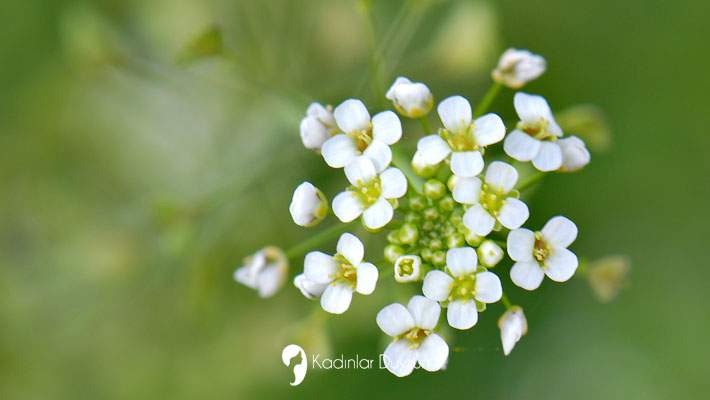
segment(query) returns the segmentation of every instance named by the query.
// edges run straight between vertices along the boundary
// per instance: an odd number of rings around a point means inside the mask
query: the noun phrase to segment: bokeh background
[[[244,1],[158,0],[150,1],[3,0],[0,9],[0,399],[306,398],[339,396],[372,398],[638,399],[705,398],[709,392],[708,225],[710,122],[707,73],[710,3],[700,0],[562,1]],[[290,285],[268,301],[232,281],[231,273],[243,257],[265,244],[292,246],[313,233],[292,225],[287,209],[292,189],[306,177],[332,196],[345,182],[338,171],[327,170],[319,157],[302,149],[297,126],[310,100],[336,104],[348,97],[361,97],[374,109],[387,107],[381,93],[397,74],[427,82],[438,99],[458,92],[477,102],[489,85],[489,71],[507,46],[526,47],[547,57],[549,71],[525,90],[545,95],[556,111],[585,102],[603,108],[614,134],[609,149],[593,153],[593,162],[582,173],[549,177],[530,199],[534,227],[560,212],[573,218],[582,229],[574,251],[589,258],[625,253],[633,261],[628,285],[615,301],[602,305],[582,278],[561,286],[547,282],[532,295],[511,289],[511,298],[526,309],[531,330],[507,359],[501,352],[496,324],[503,307],[492,305],[473,330],[457,335],[447,371],[434,374],[418,372],[401,381],[384,370],[310,372],[302,386],[290,388],[291,372],[280,363],[281,348],[293,340],[335,355],[376,357],[385,345],[373,317],[380,307],[405,295],[392,285],[383,284],[374,296],[356,298],[347,315],[325,318]],[[512,91],[498,96],[493,109],[512,119]],[[366,256],[379,260],[377,244],[371,243]]]

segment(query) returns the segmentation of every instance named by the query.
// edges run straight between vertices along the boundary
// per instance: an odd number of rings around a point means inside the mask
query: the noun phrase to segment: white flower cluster
[[[438,371],[446,365],[450,347],[436,331],[442,307],[446,309],[446,321],[450,327],[463,331],[474,327],[488,304],[504,301],[506,311],[498,322],[504,354],[508,355],[527,330],[527,321],[521,307],[510,304],[498,275],[489,270],[502,263],[507,251],[510,260],[509,281],[524,290],[538,289],[545,276],[556,282],[568,281],[579,266],[576,255],[568,249],[577,236],[577,226],[562,215],[551,218],[539,232],[523,228],[531,213],[522,199],[518,167],[529,161],[538,174],[555,171],[564,172],[579,170],[591,161],[584,142],[574,136],[565,136],[544,97],[516,92],[513,105],[519,118],[510,132],[498,114],[474,115],[470,102],[459,94],[443,99],[436,108],[442,128],[431,132],[426,121],[435,101],[427,85],[399,76],[385,95],[401,116],[421,120],[425,129],[409,165],[393,165],[393,145],[402,138],[403,126],[395,111],[382,111],[372,116],[362,101],[350,98],[334,108],[313,102],[299,126],[304,147],[320,153],[328,167],[343,168],[349,186],[332,199],[332,212],[343,224],[360,219],[368,233],[389,227],[384,257],[392,265],[395,282],[420,284],[422,295],[413,295],[406,306],[394,302],[377,313],[376,324],[393,339],[385,351],[385,366],[398,377],[409,375],[417,365],[428,371]],[[354,292],[367,296],[375,291],[380,274],[377,265],[364,261],[365,249],[361,240],[349,232],[340,235],[334,256],[316,250],[305,254],[303,273],[296,276],[293,283],[308,299],[319,299],[322,309],[338,315],[349,309]],[[238,281],[258,290],[263,297],[273,295],[287,273],[285,256],[261,250],[234,275]],[[528,51],[511,49],[504,53],[492,75],[497,84],[516,89],[544,73],[545,59]],[[295,223],[308,228],[324,221],[330,209],[326,196],[309,181],[296,187],[289,210]],[[503,151],[497,153],[488,149],[500,143]]]

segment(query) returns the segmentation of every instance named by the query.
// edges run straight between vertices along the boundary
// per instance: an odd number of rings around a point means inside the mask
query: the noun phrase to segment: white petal
[[[514,284],[526,290],[533,290],[539,287],[544,277],[544,272],[536,262],[532,261],[527,261],[525,262],[518,262],[514,264],[510,271],[510,277]]]
[[[526,204],[520,200],[513,198],[507,198],[504,203],[499,212],[498,219],[503,226],[511,230],[520,228],[527,220],[529,216],[529,211]]]
[[[412,83],[412,81],[405,77],[399,76],[401,77],[397,77],[386,93],[385,96],[388,100],[395,100],[398,89],[401,85],[407,85]]]
[[[546,141],[541,142],[539,153],[532,160],[533,165],[540,171],[553,171],[559,169],[562,164],[562,153],[560,147],[557,143]]]
[[[535,233],[525,228],[521,228],[510,231],[507,238],[507,250],[511,259],[515,261],[533,261],[533,252],[535,241]]]
[[[447,299],[450,293],[451,287],[454,280],[451,276],[439,270],[433,270],[428,272],[424,279],[422,290],[423,294],[428,298],[435,301],[443,301]]]
[[[348,99],[335,108],[334,113],[334,117],[338,126],[342,131],[347,133],[365,130],[369,128],[370,120],[370,116],[365,106],[362,101],[355,99]]]
[[[563,171],[570,172],[578,170],[584,167],[590,162],[591,156],[584,142],[575,136],[571,136],[557,141],[562,153],[562,165],[561,170]]]
[[[390,165],[392,158],[392,152],[389,146],[383,142],[377,140],[373,140],[365,150],[363,153],[363,155],[370,159],[373,163],[377,171],[377,172],[381,172]]]
[[[456,177],[453,182],[453,197],[455,201],[464,204],[474,204],[478,202],[480,197],[482,183],[480,179],[476,177],[470,178],[466,178]]]
[[[500,300],[502,296],[502,288],[500,280],[494,273],[486,271],[476,274],[475,299],[484,303],[494,303]]]
[[[344,170],[346,177],[351,184],[356,186],[361,185],[370,181],[377,176],[377,172],[373,163],[368,157],[360,156],[354,159],[346,166]]]
[[[321,123],[327,127],[335,127],[336,123],[331,110],[330,111],[330,107],[325,107],[317,102],[310,104],[305,115],[317,118]]]
[[[386,144],[391,145],[399,141],[402,135],[402,126],[400,120],[394,112],[390,111],[386,111],[376,114],[372,119],[372,126],[373,138]]]
[[[498,323],[501,333],[501,340],[503,347],[504,354],[509,355],[516,343],[520,340],[522,336],[526,334],[528,328],[527,321],[521,307],[514,306],[503,314]]]
[[[321,152],[326,162],[330,167],[337,168],[341,168],[345,166],[360,154],[359,153],[355,141],[351,138],[343,134],[339,134],[332,137],[325,142],[322,147]]]
[[[443,368],[448,358],[449,348],[446,342],[437,334],[431,334],[422,342],[421,346],[417,349],[417,361],[422,368],[430,372],[434,372]]]
[[[504,150],[507,155],[518,161],[530,161],[538,154],[541,142],[527,134],[519,130],[515,130],[506,136],[504,143]]]
[[[376,319],[377,324],[383,332],[390,336],[398,336],[406,332],[415,326],[414,320],[408,309],[401,304],[397,303],[393,303],[385,307],[378,312]]]
[[[546,100],[540,96],[527,94],[522,92],[517,92],[514,97],[514,106],[521,121],[530,122],[536,122],[542,119],[550,120],[552,116],[551,110]]]
[[[505,125],[499,116],[492,113],[490,113],[477,118],[474,122],[473,134],[478,145],[483,146],[487,146],[499,142],[504,138],[506,131]]]
[[[375,289],[378,278],[378,270],[373,264],[365,262],[360,264],[356,267],[357,274],[357,278],[356,291],[361,294],[368,295],[372,293]]]
[[[346,223],[354,220],[363,213],[364,208],[361,202],[355,193],[351,191],[345,191],[340,193],[333,199],[332,206],[332,210],[339,220]]]
[[[324,203],[317,188],[309,182],[302,182],[295,190],[289,207],[289,211],[295,223],[300,226],[309,226],[320,221],[323,217],[323,209],[326,209],[328,203]]]
[[[337,243],[337,252],[343,256],[349,261],[351,265],[356,266],[362,262],[364,255],[364,245],[356,236],[350,233],[343,233],[340,237]]]
[[[477,322],[478,314],[475,301],[471,300],[465,301],[457,300],[449,303],[447,311],[447,321],[451,327],[462,330],[468,329],[474,326]]]
[[[393,207],[384,197],[380,197],[376,202],[364,211],[363,216],[363,221],[365,226],[370,229],[378,229],[384,226],[392,220],[393,214]]]
[[[475,204],[466,211],[463,218],[463,222],[466,228],[473,233],[479,236],[486,236],[491,232],[495,224],[495,219],[479,204]]]
[[[263,298],[272,297],[281,287],[286,279],[287,269],[277,265],[273,265],[264,269],[259,275],[257,285],[259,296]]]
[[[325,141],[330,137],[327,129],[316,117],[308,116],[303,118],[300,124],[300,136],[303,143],[306,148],[314,150],[320,149]]]
[[[407,180],[402,171],[394,167],[390,167],[381,173],[380,176],[382,192],[382,196],[388,199],[392,199],[399,198],[405,195],[407,190]]]
[[[329,284],[320,284],[310,281],[303,272],[295,277],[293,283],[301,292],[306,298],[311,299],[317,298],[321,295],[328,285]]]
[[[552,280],[558,282],[564,282],[570,279],[574,274],[578,266],[578,260],[575,254],[566,248],[554,248],[549,256],[545,260],[545,274]]]
[[[485,177],[485,182],[489,185],[505,193],[507,193],[511,191],[517,182],[518,178],[518,172],[512,165],[499,161],[495,161],[490,163],[487,169]]]
[[[412,297],[408,303],[407,308],[412,316],[417,327],[428,330],[434,329],[438,322],[440,314],[440,307],[437,302],[422,296],[418,295]]]
[[[326,311],[333,314],[342,314],[349,308],[352,298],[353,293],[351,288],[344,284],[339,283],[335,284],[332,284],[327,287],[321,297],[320,305]]]
[[[457,132],[468,128],[472,120],[472,112],[470,104],[466,99],[461,96],[451,96],[439,103],[437,110],[444,127],[450,131]]]
[[[418,141],[417,147],[417,151],[421,156],[426,164],[433,165],[438,163],[445,159],[450,154],[451,150],[447,142],[437,135],[430,135],[422,138]]]
[[[383,360],[386,368],[397,377],[403,377],[409,375],[414,369],[417,359],[417,350],[410,348],[409,343],[406,339],[401,339],[389,344],[383,355]]]
[[[307,279],[315,283],[325,284],[331,282],[336,271],[337,266],[332,256],[318,251],[314,251],[307,254],[304,261],[304,273]]]
[[[257,289],[258,285],[257,281],[258,275],[253,273],[247,265],[243,267],[239,268],[235,271],[233,276],[235,281],[248,287],[253,289]]]
[[[542,236],[548,244],[554,247],[561,247],[566,248],[576,239],[578,232],[577,226],[569,219],[563,216],[555,216],[548,221],[544,226],[541,231]]]
[[[458,248],[453,248],[448,250],[446,254],[446,263],[447,267],[451,272],[454,277],[460,277],[464,275],[469,274],[475,271],[477,266],[477,255],[475,250],[470,247],[462,247]]]
[[[470,151],[466,152],[453,152],[451,159],[451,170],[456,176],[463,177],[473,177],[479,174],[483,170],[484,164],[483,157],[479,151]]]

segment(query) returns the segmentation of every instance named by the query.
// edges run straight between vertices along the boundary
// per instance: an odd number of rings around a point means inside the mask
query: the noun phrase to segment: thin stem
[[[429,135],[427,134],[433,133],[429,122],[428,115],[424,115],[418,119],[421,125],[424,132],[424,135]]]
[[[493,101],[500,91],[502,87],[501,83],[494,82],[489,88],[485,94],[483,98],[476,108],[473,114],[474,118],[483,115],[488,109]]]
[[[321,244],[338,236],[354,226],[356,224],[357,220],[352,222],[344,224],[337,224],[319,232],[303,241],[286,250],[285,254],[288,259],[292,261],[301,256],[310,250]]]
[[[394,165],[402,171],[406,177],[408,181],[410,186],[419,194],[423,194],[423,186],[424,184],[423,179],[414,173],[408,160],[406,157],[395,149],[392,149],[392,164]]]
[[[510,309],[513,306],[511,302],[505,293],[503,293],[501,298],[502,302],[506,308],[506,309]]]
[[[529,188],[540,181],[541,180],[547,175],[545,172],[537,171],[536,172],[529,176],[526,180],[522,182],[518,185],[517,189],[521,192]]]

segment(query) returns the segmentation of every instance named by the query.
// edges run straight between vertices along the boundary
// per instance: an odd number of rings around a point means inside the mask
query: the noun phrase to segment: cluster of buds
[[[475,116],[469,101],[458,94],[444,99],[435,107],[442,127],[431,131],[428,118],[434,107],[434,96],[425,84],[402,77],[396,79],[385,95],[397,113],[387,110],[371,115],[363,101],[348,98],[335,108],[312,103],[299,127],[304,146],[322,156],[326,166],[343,169],[347,186],[329,203],[323,192],[307,181],[296,187],[289,210],[296,225],[313,228],[326,218],[330,209],[340,222],[349,224],[360,218],[364,233],[386,232],[385,261],[377,265],[366,261],[364,243],[352,233],[341,234],[334,254],[314,250],[304,255],[302,272],[292,281],[307,299],[318,299],[324,311],[337,315],[349,310],[354,293],[369,295],[375,291],[379,279],[387,275],[417,291],[406,305],[395,303],[385,306],[374,319],[383,332],[393,338],[384,353],[386,367],[398,377],[409,375],[417,365],[430,372],[444,368],[449,356],[449,346],[437,332],[441,310],[445,309],[447,325],[459,330],[469,330],[477,324],[478,316],[489,304],[502,302],[506,308],[498,323],[504,355],[508,355],[529,327],[522,308],[509,302],[500,278],[505,274],[515,286],[530,291],[537,289],[546,276],[554,282],[565,282],[575,274],[579,263],[576,255],[568,249],[578,235],[577,226],[568,218],[554,215],[539,231],[523,227],[531,214],[521,194],[528,184],[519,179],[520,167],[535,174],[577,171],[589,163],[591,157],[583,141],[562,131],[544,97],[516,92],[513,106],[519,117],[509,131],[500,116],[479,109]],[[238,281],[258,290],[263,297],[273,294],[286,276],[285,256],[263,249],[235,273]],[[544,73],[546,60],[525,50],[506,50],[492,75],[496,92],[502,85],[515,90]],[[421,120],[424,131],[409,162],[402,163],[394,146],[403,135],[403,125],[398,116]],[[493,146],[502,147],[502,152],[488,151]]]

